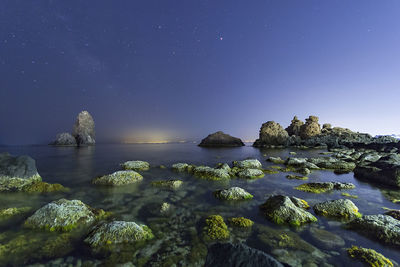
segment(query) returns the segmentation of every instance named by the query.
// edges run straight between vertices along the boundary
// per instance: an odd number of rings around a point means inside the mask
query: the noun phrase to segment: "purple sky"
[[[184,0],[150,1],[30,1],[4,0],[0,9],[0,144],[21,144],[48,143],[58,132],[71,131],[76,115],[82,110],[88,110],[95,118],[98,142],[123,141],[197,140],[219,129],[246,140],[255,140],[262,122],[274,120],[286,127],[295,114],[302,119],[311,114],[319,116],[321,124],[327,122],[354,130],[376,134],[400,134],[399,104],[400,94],[400,2],[396,0],[378,1],[361,0],[355,1],[284,1],[188,1]]]

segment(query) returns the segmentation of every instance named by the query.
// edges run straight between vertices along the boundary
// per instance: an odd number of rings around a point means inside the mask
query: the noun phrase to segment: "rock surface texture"
[[[78,115],[75,123],[73,127],[73,133],[72,133],[76,140],[78,145],[94,145],[95,143],[95,126],[94,121],[92,117],[88,111],[83,111],[78,114]]]
[[[283,128],[280,124],[273,121],[269,121],[265,123],[264,123],[261,128],[259,134],[259,139],[257,139],[253,145],[253,146],[258,147],[279,146],[283,146],[287,145],[288,140],[289,136],[288,132]]]
[[[244,144],[241,139],[234,137],[233,137],[228,134],[223,133],[225,132],[219,131],[209,135],[205,138],[203,139],[199,145],[199,146],[206,147],[231,147],[244,146]]]

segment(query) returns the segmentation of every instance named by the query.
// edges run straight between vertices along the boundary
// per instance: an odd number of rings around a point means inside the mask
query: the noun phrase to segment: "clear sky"
[[[0,0],[0,143],[7,144],[48,143],[59,132],[70,131],[79,111],[88,110],[96,120],[97,142],[130,140],[137,141],[200,139],[212,132],[221,130],[246,140],[255,140],[262,122],[274,120],[286,127],[295,114],[302,119],[311,114],[319,115],[321,124],[326,122],[364,132],[375,134],[400,134],[399,104],[400,94],[400,1],[339,0],[325,1],[318,0],[232,1],[213,0],[73,1],[50,0],[46,1]]]

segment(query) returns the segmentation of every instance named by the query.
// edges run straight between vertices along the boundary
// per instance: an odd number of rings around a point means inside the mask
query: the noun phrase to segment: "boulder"
[[[313,208],[316,214],[328,217],[332,217],[342,219],[352,219],[357,218],[363,216],[358,212],[358,208],[351,200],[345,199],[340,199],[336,200],[327,201],[320,203],[316,204]]]
[[[347,249],[347,251],[350,257],[358,260],[369,266],[391,267],[395,266],[392,262],[383,255],[379,253],[372,249],[363,248],[363,247],[352,246],[352,247]]]
[[[243,189],[239,187],[230,187],[232,188],[221,190],[217,190],[219,191],[214,192],[215,197],[216,197],[223,200],[243,200],[252,199],[253,197],[253,195],[252,195]]]
[[[223,133],[225,132],[219,131],[209,135],[205,138],[203,139],[199,145],[199,146],[206,147],[233,147],[244,146],[244,144],[241,139],[234,137],[233,137],[228,134]]]
[[[300,130],[300,134],[299,134],[302,139],[307,139],[314,136],[319,135],[321,132],[321,128],[318,122],[319,118],[315,116],[309,116],[308,120],[307,118],[305,124],[301,126]]]
[[[130,184],[143,180],[143,178],[140,174],[136,172],[131,170],[126,170],[128,171],[118,171],[111,174],[99,177],[96,178],[92,180],[92,183],[97,185],[118,186]]]
[[[388,215],[365,215],[360,218],[357,218],[349,222],[347,225],[349,228],[357,231],[369,237],[377,239],[383,243],[390,245],[400,246],[400,221]]]
[[[163,180],[159,181],[154,181],[150,184],[157,187],[161,187],[171,189],[178,189],[183,183],[183,181],[179,180]]]
[[[299,120],[297,116],[294,116],[293,120],[292,120],[290,125],[286,129],[287,133],[288,131],[289,136],[295,135],[296,136],[300,136],[300,130],[304,123],[303,121]]]
[[[249,247],[242,243],[237,244],[227,243],[215,243],[208,248],[208,253],[204,267],[224,266],[239,267],[282,267],[284,266],[271,256],[259,250]]]
[[[12,207],[10,208],[0,209],[0,222],[6,220],[10,219],[10,218],[24,214],[31,210],[31,208],[29,207]]]
[[[228,179],[231,177],[230,176],[229,172],[223,169],[217,169],[206,166],[196,166],[198,167],[194,167],[193,172],[194,175],[200,178],[201,178],[209,180],[219,180]]]
[[[229,232],[228,228],[223,219],[220,215],[209,215],[205,220],[205,225],[203,229],[203,235],[206,241],[221,240],[229,238],[230,233]]]
[[[355,189],[355,185],[351,183],[331,182],[316,182],[314,183],[308,183],[302,184],[296,187],[295,188],[295,189],[306,192],[315,193],[323,193],[335,190],[351,189]]]
[[[81,201],[79,200],[74,200],[60,199],[47,204],[38,210],[25,221],[25,227],[43,229],[51,231],[62,231],[66,232],[82,225],[89,225],[95,222],[97,218],[105,215],[104,210],[97,210],[90,207]]]
[[[177,172],[186,172],[189,166],[189,164],[185,163],[176,163],[172,165],[172,170],[176,171]]]
[[[121,167],[126,170],[143,171],[149,170],[150,166],[148,162],[136,160],[134,161],[127,161],[121,164]]]
[[[247,160],[237,161],[233,161],[233,167],[236,167],[242,169],[261,169],[262,167],[262,165],[260,161],[256,159],[245,159]]]
[[[287,145],[289,136],[288,132],[283,128],[280,124],[273,121],[268,121],[262,125],[259,135],[259,139],[257,139],[253,145],[255,147],[281,146],[283,146]]]
[[[55,141],[51,143],[51,145],[60,146],[77,146],[77,143],[75,137],[70,134],[71,133],[63,132],[65,133],[61,133],[56,136],[56,140]]]
[[[95,143],[95,126],[94,121],[92,117],[88,111],[83,111],[78,114],[78,115],[75,123],[73,127],[73,131],[72,134],[75,138],[77,143],[79,146],[84,145],[94,145]]]
[[[313,215],[305,210],[305,207],[308,207],[308,204],[303,200],[293,197],[278,195],[269,198],[264,204],[259,207],[264,212],[265,216],[277,224],[288,224],[294,226],[299,226],[303,224],[312,222],[316,222],[317,220]]]
[[[264,172],[262,170],[258,169],[244,169],[240,171],[237,174],[238,177],[246,179],[255,179],[264,177]]]

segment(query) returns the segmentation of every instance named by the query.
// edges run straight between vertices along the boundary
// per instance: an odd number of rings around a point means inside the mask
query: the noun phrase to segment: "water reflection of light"
[[[187,142],[176,136],[172,133],[164,130],[136,130],[136,131],[129,133],[124,137],[123,142],[123,143],[128,144],[134,143],[137,144],[162,144],[174,142],[185,143],[183,142]]]

